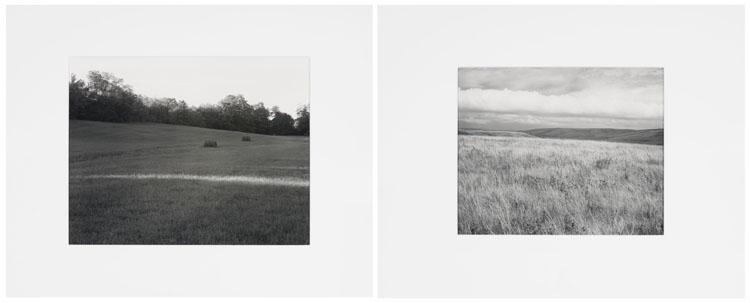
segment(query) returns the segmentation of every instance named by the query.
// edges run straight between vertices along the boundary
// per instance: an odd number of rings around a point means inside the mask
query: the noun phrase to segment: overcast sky
[[[131,85],[135,93],[156,98],[166,97],[184,101],[190,105],[215,104],[228,95],[242,94],[251,105],[262,101],[268,109],[275,105],[285,112],[295,116],[297,106],[309,103],[309,61],[307,57],[70,57],[70,72],[82,79],[87,79],[87,73],[93,70],[111,73]]]
[[[663,69],[659,68],[459,68],[459,127],[504,130],[525,130],[537,128],[619,128],[640,129],[663,128]]]

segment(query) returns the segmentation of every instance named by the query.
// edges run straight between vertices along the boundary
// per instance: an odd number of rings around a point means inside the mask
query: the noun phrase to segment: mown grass
[[[149,123],[112,123],[70,120],[69,171],[71,175],[114,174],[183,174],[206,175],[234,175],[268,177],[284,177],[309,179],[309,137],[253,135],[253,145],[239,140],[246,133],[184,126]],[[202,148],[205,138],[212,138],[221,143],[221,148]]]
[[[102,179],[71,179],[71,192],[69,210],[70,219],[69,224],[71,244],[309,244],[309,212],[308,189],[282,186],[268,186],[177,180],[124,180]]]
[[[178,174],[208,176],[247,176],[296,180],[309,180],[309,139],[305,137],[271,136],[255,135],[252,144],[238,140],[244,133],[182,126],[146,123],[131,123],[123,124],[70,120],[69,196],[69,244],[309,244],[309,188],[288,186],[185,180],[126,179],[86,178],[97,175],[161,174]],[[224,143],[218,148],[203,148],[204,138],[213,138]]]
[[[458,145],[458,234],[643,234],[656,235],[663,234],[663,146],[575,140],[469,136],[460,135]]]

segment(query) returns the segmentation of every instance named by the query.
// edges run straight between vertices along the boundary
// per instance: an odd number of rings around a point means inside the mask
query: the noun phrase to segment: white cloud
[[[535,115],[541,116],[588,117],[628,119],[659,119],[663,116],[662,85],[650,85],[636,88],[604,87],[582,90],[563,95],[544,95],[538,92],[489,89],[468,89],[459,91],[459,111],[505,113]]]
[[[663,68],[541,68],[459,68],[459,124],[468,127],[483,127],[497,129],[525,129],[549,127],[626,128],[663,128]]]
[[[521,68],[459,68],[459,84],[460,89],[468,89],[472,88],[523,91],[534,91],[544,95],[562,95],[593,88],[604,87],[613,87],[630,88],[654,85],[661,85],[663,81],[663,69],[659,68],[574,68],[570,67],[562,68]]]

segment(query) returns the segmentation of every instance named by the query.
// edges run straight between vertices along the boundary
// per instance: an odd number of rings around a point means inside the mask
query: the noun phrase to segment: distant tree
[[[270,113],[262,101],[252,106],[252,111],[250,114],[251,118],[251,132],[265,134],[269,134],[270,125],[269,116],[270,118]]]
[[[205,127],[209,128],[218,129],[225,129],[224,124],[222,117],[221,110],[218,106],[210,105],[206,105],[200,107],[196,110],[201,116],[204,122]]]
[[[88,119],[87,113],[88,99],[88,90],[84,81],[80,79],[77,79],[75,75],[71,74],[69,85],[69,119]]]
[[[171,108],[176,101],[174,99],[166,98],[158,99],[154,99],[146,97],[141,97],[142,102],[148,107],[148,112],[146,121],[158,123],[170,123],[170,112]]]
[[[180,100],[175,102],[175,106],[170,111],[171,120],[173,124],[184,125],[190,125],[190,108],[184,100]]]
[[[200,112],[198,112],[197,108],[193,107],[190,107],[187,111],[186,113],[187,125],[198,127],[206,127],[206,122],[204,118]]]
[[[145,106],[143,104],[133,92],[131,86],[124,84],[123,80],[105,72],[91,71],[88,75],[89,80],[88,85],[88,110],[92,115],[92,119],[101,121],[112,122],[123,122],[142,121],[146,112]]]
[[[310,128],[309,124],[310,120],[310,116],[309,105],[303,105],[298,107],[297,112],[297,117],[295,121],[295,126],[298,135],[309,136],[310,132]]]
[[[127,92],[132,93],[132,88],[124,83],[124,80],[116,77],[112,74],[105,72],[91,71],[88,73],[89,83],[89,88],[92,93],[98,96],[115,96]]]
[[[229,95],[220,101],[220,110],[223,129],[247,132],[251,132],[252,130],[251,124],[252,114],[252,108],[241,94],[235,95]]]
[[[270,133],[274,135],[292,135],[296,134],[296,130],[294,126],[295,122],[293,117],[291,115],[281,112],[277,106],[273,106],[271,112],[270,129]]]
[[[190,106],[185,101],[172,98],[153,98],[135,94],[132,88],[121,79],[107,72],[90,71],[88,75],[88,83],[71,74],[69,85],[69,119],[76,119],[115,122],[130,122],[143,121],[183,125],[266,134],[282,135],[309,134],[309,106],[303,106],[297,109],[297,118],[293,119],[291,115],[283,113],[276,105],[269,110],[262,101],[251,106],[242,94],[227,96],[214,105]]]

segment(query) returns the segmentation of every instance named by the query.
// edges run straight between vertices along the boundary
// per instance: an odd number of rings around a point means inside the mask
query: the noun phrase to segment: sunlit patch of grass
[[[161,180],[183,180],[200,181],[249,184],[264,185],[295,186],[293,187],[309,187],[309,181],[305,179],[300,179],[287,177],[283,178],[274,178],[254,176],[215,175],[201,175],[179,174],[107,174],[103,175],[70,176],[71,178],[94,179],[133,179],[144,180],[148,179]]]

